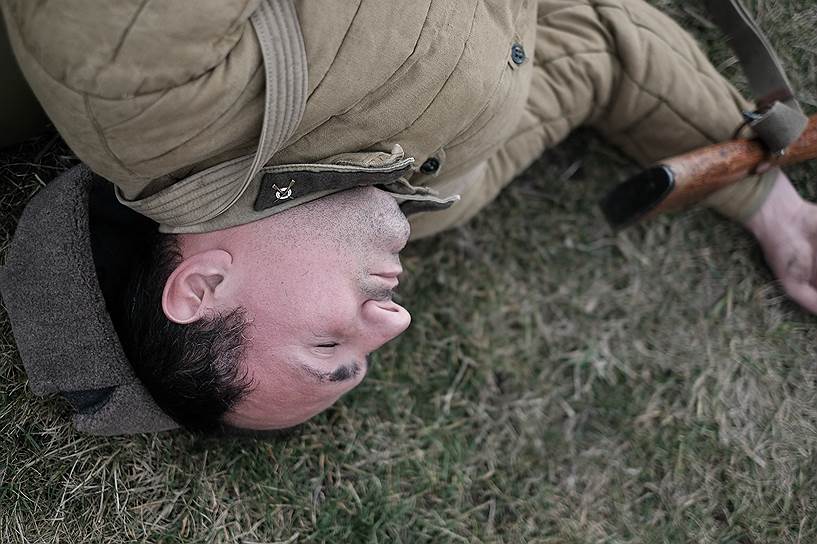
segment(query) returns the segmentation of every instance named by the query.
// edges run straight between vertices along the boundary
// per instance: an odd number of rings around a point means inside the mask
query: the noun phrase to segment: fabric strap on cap
[[[760,111],[749,118],[749,125],[757,135],[772,152],[782,152],[801,135],[807,124],[808,120],[794,97],[794,93],[778,58],[768,40],[739,0],[704,0],[712,17],[723,33],[727,35],[730,45],[739,58]]]
[[[301,32],[293,33],[291,27],[287,26],[280,27],[278,22],[296,17],[294,4],[294,0],[264,0],[251,18],[261,49],[266,72],[265,111],[259,144],[253,161],[237,194],[213,216],[217,216],[235,203],[247,188],[253,178],[261,168],[295,131],[300,122],[304,112],[307,92],[307,60]],[[285,54],[278,44],[298,50],[301,57],[299,64],[293,65],[291,56]],[[277,34],[283,30],[285,35]]]
[[[158,222],[179,226],[189,225],[207,221],[222,214],[236,202],[247,189],[258,172],[295,132],[303,116],[308,90],[306,52],[293,0],[263,0],[250,18],[257,37],[265,69],[265,103],[263,123],[258,146],[254,156],[245,156],[211,167],[175,183],[172,187],[153,196],[138,200],[127,200],[117,191],[120,202]]]

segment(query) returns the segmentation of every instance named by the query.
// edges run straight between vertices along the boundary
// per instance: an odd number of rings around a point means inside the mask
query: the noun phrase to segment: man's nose
[[[390,300],[383,301],[369,300],[363,305],[362,314],[362,319],[364,327],[364,335],[368,343],[374,346],[369,351],[373,351],[400,334],[410,325],[411,317],[407,310]]]

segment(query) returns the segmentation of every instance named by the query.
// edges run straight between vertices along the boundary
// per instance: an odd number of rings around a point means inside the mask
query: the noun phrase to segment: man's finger
[[[783,286],[789,297],[805,309],[813,314],[817,314],[817,289],[813,286],[807,283],[791,282],[784,282]]]

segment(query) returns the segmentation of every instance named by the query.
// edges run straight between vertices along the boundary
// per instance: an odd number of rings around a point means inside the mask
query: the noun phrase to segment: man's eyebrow
[[[339,382],[353,379],[360,373],[361,365],[357,362],[353,362],[339,365],[336,369],[330,372],[325,372],[317,369],[303,362],[300,366],[306,373],[315,378],[320,382]]]

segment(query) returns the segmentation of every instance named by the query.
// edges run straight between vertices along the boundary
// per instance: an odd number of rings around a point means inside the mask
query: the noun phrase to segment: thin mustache
[[[378,285],[363,285],[362,290],[363,294],[369,299],[377,301],[385,301],[390,300],[394,297],[395,293],[394,289]]]

